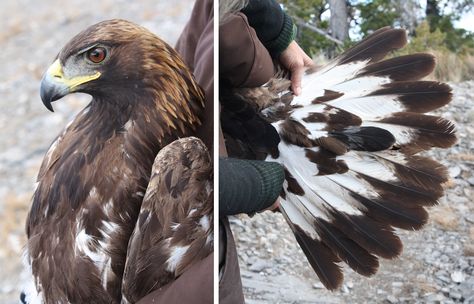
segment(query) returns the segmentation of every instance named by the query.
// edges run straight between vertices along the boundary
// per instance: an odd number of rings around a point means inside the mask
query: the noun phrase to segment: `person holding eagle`
[[[226,131],[230,129],[238,129],[243,127],[227,116],[229,108],[237,112],[243,110],[250,114],[253,110],[233,109],[234,105],[240,107],[244,104],[234,103],[227,95],[232,87],[258,87],[269,81],[274,74],[274,59],[291,72],[291,88],[295,95],[301,94],[301,79],[305,70],[312,66],[313,62],[295,42],[296,29],[290,17],[284,13],[279,4],[273,0],[241,1],[224,0],[220,2],[219,53],[219,62],[221,117],[222,128]],[[267,209],[278,209],[278,201],[274,203],[281,191],[284,178],[284,168],[275,162],[270,162],[221,157],[220,161],[219,178],[219,196],[220,234],[219,251],[220,271],[219,298],[221,303],[244,303],[235,246],[226,216],[242,213],[250,214]],[[275,134],[266,133],[267,127],[259,121],[259,126],[251,126],[255,141],[264,141],[271,140]],[[220,156],[227,156],[226,145],[232,145],[232,138],[227,138],[225,143],[220,130]],[[227,120],[232,123],[226,125]]]

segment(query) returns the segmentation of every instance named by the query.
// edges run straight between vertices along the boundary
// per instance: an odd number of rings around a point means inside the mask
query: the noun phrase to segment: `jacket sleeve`
[[[252,0],[242,11],[246,16],[251,27],[255,29],[257,36],[273,57],[276,57],[287,48],[291,41],[295,39],[296,29],[291,19],[282,9],[280,5],[274,0]]]
[[[174,281],[151,293],[138,301],[137,304],[149,304],[158,303],[177,304],[182,303],[205,304],[213,303],[213,260],[214,255],[211,253],[210,255],[202,260],[198,261]]]
[[[241,213],[251,214],[265,209],[271,206],[280,194],[284,178],[284,170],[282,166],[276,162],[272,162],[226,158],[219,158],[219,216],[233,215]]]
[[[196,131],[196,136],[203,140],[211,154],[213,150],[213,137],[214,85],[214,37],[213,0],[199,0],[196,1],[189,21],[185,27],[176,44],[175,48],[192,71],[195,78],[198,83],[205,92],[205,104],[203,116],[201,117],[202,124]]]
[[[220,25],[219,34],[219,71],[221,82],[232,87],[255,87],[260,86],[270,80],[274,73],[274,67],[272,59],[266,47],[261,43],[256,34],[254,29],[248,24],[247,17],[241,13],[237,13],[232,16],[224,23]]]

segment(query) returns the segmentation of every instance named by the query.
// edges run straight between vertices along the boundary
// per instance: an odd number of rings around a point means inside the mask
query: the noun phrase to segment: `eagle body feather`
[[[434,205],[443,194],[442,184],[447,180],[446,169],[436,161],[416,154],[434,147],[447,148],[456,142],[454,125],[444,118],[424,114],[451,102],[451,89],[447,84],[419,80],[434,70],[435,58],[428,54],[414,54],[383,60],[388,52],[401,48],[406,44],[405,30],[382,28],[323,67],[307,71],[302,80],[302,94],[294,97],[289,90],[289,82],[284,72],[279,73],[263,87],[242,89],[223,89],[221,121],[231,155],[264,159],[281,163],[286,169],[286,179],[283,187],[280,210],[289,224],[300,246],[323,284],[329,289],[337,289],[343,282],[342,261],[360,274],[368,276],[375,274],[379,265],[379,258],[395,258],[401,253],[402,244],[393,228],[419,229],[426,223],[428,216],[425,207]],[[254,125],[260,125],[259,129],[252,133]]]
[[[176,139],[192,135],[200,123],[199,116],[203,107],[203,93],[195,82],[191,73],[173,49],[145,29],[125,20],[109,20],[92,26],[72,39],[61,51],[58,59],[62,67],[61,76],[69,79],[68,71],[101,74],[98,79],[86,83],[73,90],[91,94],[93,98],[89,105],[77,115],[50,147],[40,169],[37,186],[27,221],[27,258],[33,272],[35,289],[44,303],[120,303],[125,296],[134,297],[133,293],[123,295],[123,285],[131,283],[123,278],[127,255],[134,254],[135,248],[128,248],[130,238],[135,227],[144,200],[148,209],[157,204],[155,213],[163,206],[156,200],[144,199],[146,192],[163,190],[152,189],[157,185],[150,182],[154,162],[161,149]],[[164,268],[154,275],[161,277],[148,291],[154,290],[176,278],[191,261],[182,262],[183,255],[173,256],[173,248],[190,244],[170,238],[172,242],[167,248],[159,248],[153,253],[165,264],[168,259],[175,259],[172,267]],[[94,47],[98,44],[107,50],[107,57],[103,65],[92,65],[88,62],[82,63],[82,49]],[[195,217],[208,219],[213,207],[197,211]],[[213,202],[201,194],[201,204],[207,206]],[[213,228],[196,237],[206,240]],[[147,233],[159,234],[162,227],[155,227]],[[26,295],[26,302],[34,302],[34,295]],[[143,269],[161,267],[160,265],[148,264]],[[205,248],[199,256],[208,254],[211,249]],[[143,280],[140,273],[135,278]],[[195,146],[206,152],[205,147]],[[188,165],[195,162],[187,160]],[[174,207],[169,203],[166,208]],[[175,267],[181,267],[178,273]],[[186,240],[192,243],[195,239]]]

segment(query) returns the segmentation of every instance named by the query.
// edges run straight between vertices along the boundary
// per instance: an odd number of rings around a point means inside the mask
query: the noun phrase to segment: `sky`
[[[474,33],[474,11],[473,11],[463,15],[461,19],[457,22],[455,23],[455,27],[462,28],[467,29],[465,30],[473,31]]]
[[[455,22],[454,23],[455,28],[463,28],[469,31],[474,32],[474,10],[473,10],[469,12],[468,12],[463,15],[462,15],[460,20]],[[358,32],[355,28],[351,28],[350,31],[350,36],[353,38],[358,36]],[[328,10],[322,15],[322,19],[329,19],[330,15],[330,11]],[[423,13],[424,12],[426,5],[425,1],[420,2],[420,9]],[[447,12],[453,11],[452,10],[448,3],[448,5],[446,8]]]

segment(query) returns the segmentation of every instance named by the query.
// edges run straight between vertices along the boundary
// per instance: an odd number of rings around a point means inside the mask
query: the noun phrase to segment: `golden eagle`
[[[124,20],[109,20],[93,25],[77,35],[61,50],[41,81],[41,98],[47,108],[53,111],[51,103],[74,91],[91,94],[92,100],[61,133],[50,147],[43,161],[38,177],[38,182],[26,225],[28,239],[26,256],[34,278],[32,286],[21,296],[25,303],[106,303],[135,302],[143,296],[175,279],[195,261],[207,256],[213,250],[212,227],[212,164],[206,148],[199,139],[191,137],[200,123],[204,95],[189,70],[173,49],[145,28]]]
[[[285,167],[286,173],[280,208],[296,237],[297,241],[323,284],[330,290],[340,287],[343,280],[341,262],[345,262],[358,273],[367,276],[373,275],[379,267],[379,257],[392,259],[401,253],[402,244],[394,228],[413,230],[419,229],[426,223],[428,216],[425,207],[434,205],[443,194],[442,184],[447,180],[446,168],[434,160],[417,154],[433,147],[448,148],[456,142],[454,124],[440,117],[424,114],[450,103],[452,95],[449,85],[437,82],[419,80],[433,71],[435,64],[433,55],[420,53],[382,60],[389,52],[403,47],[406,43],[406,32],[402,29],[381,28],[321,68],[309,70],[304,77],[302,94],[296,97],[289,91],[290,85],[284,72],[279,73],[263,87],[247,89],[221,88],[221,123],[230,156],[261,159],[279,162]]]

